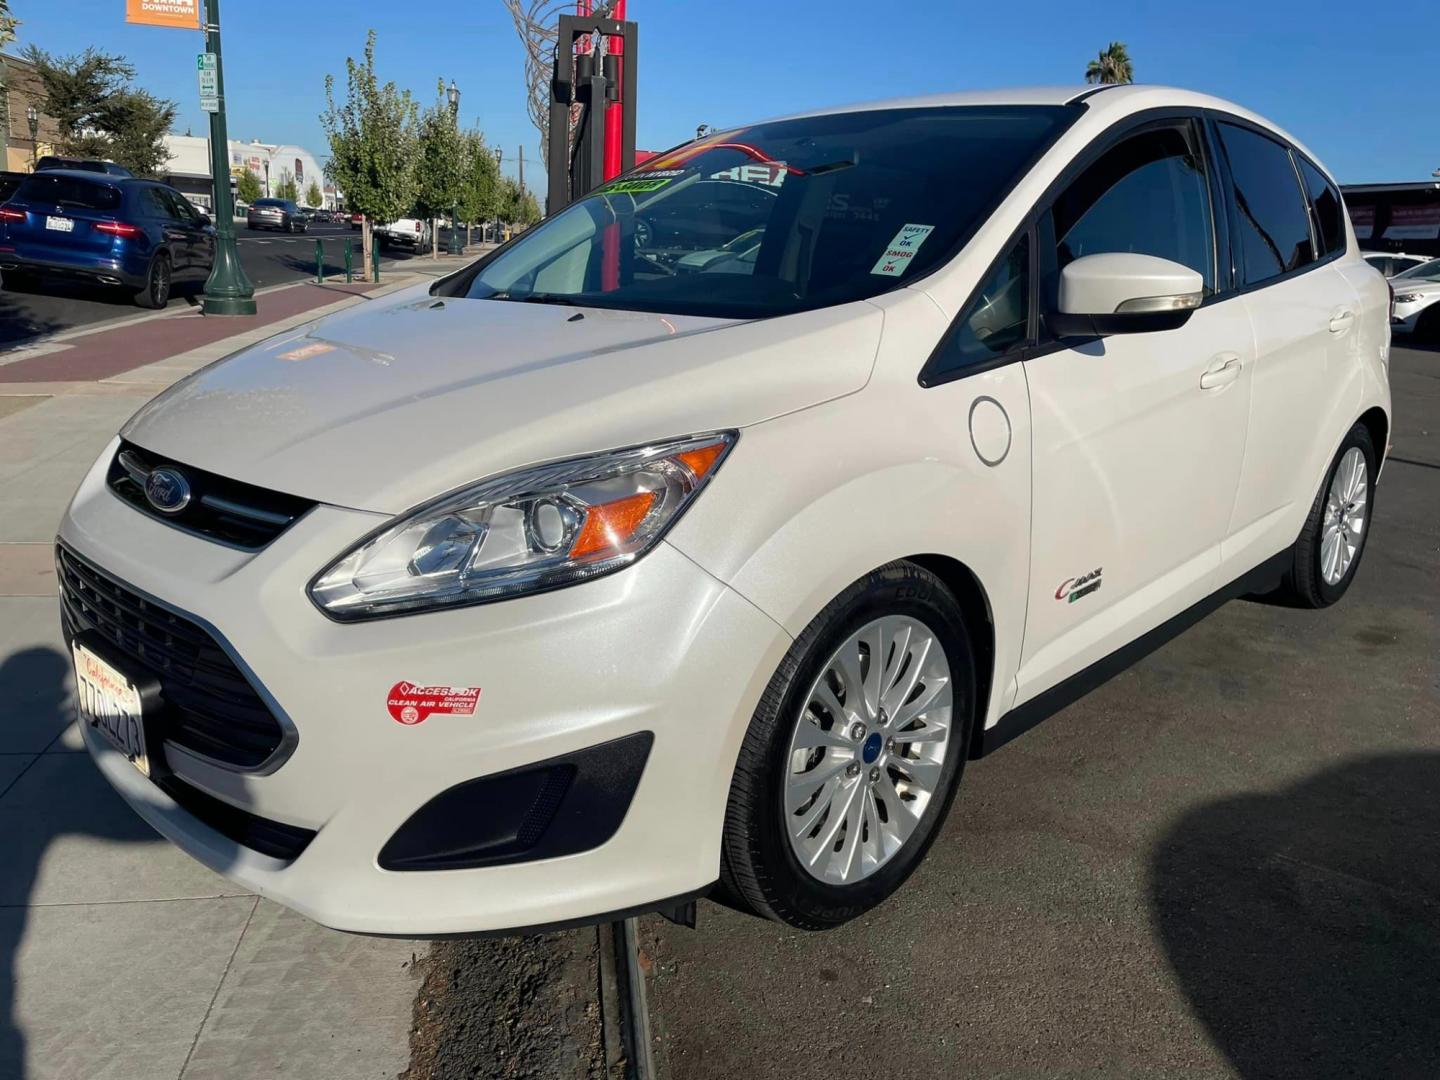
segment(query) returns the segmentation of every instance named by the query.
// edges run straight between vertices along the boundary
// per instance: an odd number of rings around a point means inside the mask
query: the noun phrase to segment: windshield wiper
[[[485,299],[526,303],[552,304],[559,306],[581,306],[580,302],[569,296],[545,292],[535,292],[515,295],[505,291],[489,294]]]

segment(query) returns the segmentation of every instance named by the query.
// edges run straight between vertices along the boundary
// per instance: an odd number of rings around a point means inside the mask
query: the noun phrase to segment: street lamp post
[[[254,315],[257,310],[253,287],[241,265],[235,238],[233,208],[229,182],[229,159],[220,32],[220,0],[206,0],[205,36],[206,50],[215,56],[218,108],[210,114],[211,171],[214,191],[216,244],[212,268],[204,289],[202,312],[207,315]]]
[[[501,182],[500,168],[503,158],[503,149],[498,146],[493,150],[497,164],[496,207],[496,217],[495,240],[497,245],[501,243],[501,202],[500,198]]]
[[[448,249],[448,254],[455,256],[461,255],[463,251],[458,230],[458,205],[452,198],[452,216]],[[458,114],[460,99],[460,91],[453,79],[447,92],[452,115],[452,121],[458,136]]]
[[[32,104],[27,107],[26,116],[32,147],[32,172],[38,163],[38,112],[35,106]]]

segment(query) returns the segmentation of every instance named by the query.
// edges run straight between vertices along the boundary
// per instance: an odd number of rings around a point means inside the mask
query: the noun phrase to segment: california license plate
[[[74,227],[74,223],[73,219],[47,215],[45,221],[45,228],[51,230],[65,232],[72,232]]]
[[[88,724],[137,767],[147,777],[151,775],[151,767],[146,744],[141,693],[127,676],[89,649],[77,642],[72,647],[75,670],[78,709],[81,722]]]

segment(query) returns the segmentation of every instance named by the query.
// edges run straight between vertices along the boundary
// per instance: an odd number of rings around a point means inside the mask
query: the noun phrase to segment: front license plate
[[[45,224],[46,229],[51,230],[65,232],[72,232],[74,227],[74,220],[69,218],[46,215]]]
[[[146,746],[141,693],[127,676],[83,645],[76,643],[72,646],[75,669],[78,708],[81,721],[92,726],[147,777],[151,776],[151,766]]]

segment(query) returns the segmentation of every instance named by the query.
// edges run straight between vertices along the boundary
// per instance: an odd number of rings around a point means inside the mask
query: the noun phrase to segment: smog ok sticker
[[[394,720],[406,726],[418,725],[432,714],[473,716],[481,693],[481,687],[424,686],[401,680],[390,689],[387,699],[387,709]]]
[[[905,224],[888,245],[884,254],[871,270],[872,274],[887,276],[899,276],[903,274],[925,240],[934,229],[934,225]]]
[[[663,178],[622,180],[614,182],[601,189],[601,194],[638,194],[651,192],[660,189],[671,182],[670,178]]]

